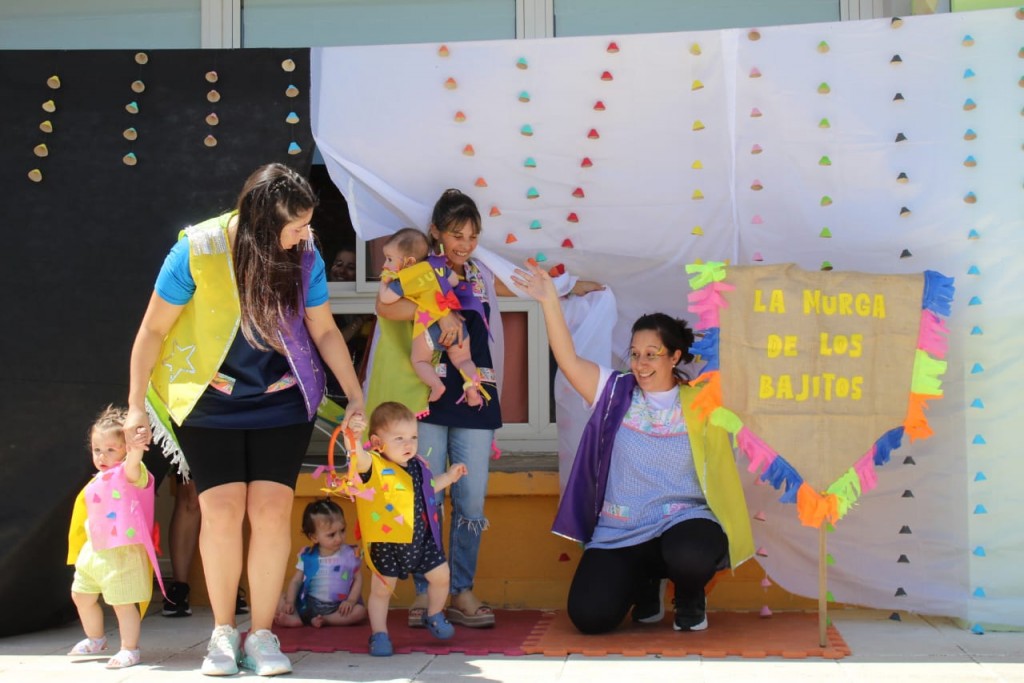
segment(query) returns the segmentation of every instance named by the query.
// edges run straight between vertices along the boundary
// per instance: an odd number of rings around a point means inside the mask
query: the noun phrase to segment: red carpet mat
[[[761,658],[771,656],[790,658],[818,657],[828,659],[839,659],[850,654],[850,650],[835,626],[829,626],[827,633],[828,645],[822,649],[818,642],[817,613],[777,612],[765,619],[756,612],[709,612],[709,629],[702,632],[674,632],[670,613],[661,624],[637,625],[629,621],[613,633],[602,635],[582,635],[574,628],[564,611],[496,610],[496,627],[488,629],[473,629],[457,626],[455,636],[449,641],[437,641],[424,629],[410,629],[406,624],[406,610],[394,610],[389,621],[389,632],[396,654],[417,652],[435,654],[461,653],[469,655],[499,654],[509,656],[529,654],[563,657],[569,654],[642,656],[646,655]],[[306,651],[317,652],[345,651],[364,654],[368,652],[369,624],[365,623],[354,627],[275,629],[284,652]]]
[[[510,656],[520,656],[526,654],[523,647],[537,632],[543,622],[550,620],[554,613],[535,610],[495,610],[496,624],[494,628],[474,629],[456,625],[453,639],[443,641],[433,638],[425,628],[413,629],[406,626],[407,610],[392,610],[389,620],[388,629],[396,655],[416,652],[435,654],[461,653],[469,655],[500,654]],[[274,632],[279,637],[282,652],[308,651],[313,652],[345,651],[364,654],[368,652],[369,622],[350,627],[298,628],[275,628]]]
[[[526,653],[560,657],[569,654],[600,656],[611,654],[638,656],[657,654],[665,656],[684,656],[761,658],[771,656],[790,658],[818,657],[837,660],[850,654],[850,649],[834,626],[829,626],[827,632],[828,646],[819,647],[817,613],[778,612],[764,619],[756,612],[712,612],[708,615],[709,629],[701,632],[677,632],[672,629],[672,615],[668,614],[662,624],[638,625],[628,621],[613,633],[601,635],[583,635],[576,630],[563,610],[542,621],[536,635],[530,636],[522,648]]]

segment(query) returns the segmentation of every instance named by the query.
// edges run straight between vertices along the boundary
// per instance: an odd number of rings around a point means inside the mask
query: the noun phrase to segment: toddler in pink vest
[[[72,648],[68,655],[93,655],[107,649],[100,595],[114,610],[120,629],[120,650],[107,661],[107,668],[116,669],[137,665],[140,660],[139,640],[142,616],[152,594],[152,576],[155,569],[159,579],[153,535],[154,491],[153,481],[142,462],[143,449],[127,450],[123,429],[126,410],[110,406],[99,415],[90,430],[90,443],[93,462],[98,471],[79,496],[76,502],[69,534],[69,564],[75,564],[72,594],[86,637]]]

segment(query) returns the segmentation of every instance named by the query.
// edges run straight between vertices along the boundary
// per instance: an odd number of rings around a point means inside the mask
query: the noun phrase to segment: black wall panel
[[[43,628],[75,615],[69,597],[71,570],[65,566],[67,525],[73,499],[93,469],[84,441],[93,417],[106,403],[125,403],[130,348],[161,262],[181,228],[231,208],[246,176],[261,164],[278,160],[308,174],[314,145],[309,124],[309,49],[254,49],[250,50],[147,50],[148,63],[139,64],[136,51],[0,51],[0,349],[3,371],[0,452],[0,636]],[[134,142],[123,137],[127,127],[137,130]],[[217,113],[218,126],[205,122],[209,113]],[[132,167],[122,161],[129,152],[138,162]],[[33,169],[42,174],[39,183],[28,178]],[[52,76],[59,77],[59,89],[47,85]],[[211,89],[220,94],[217,103],[207,99]],[[216,137],[216,147],[204,144],[208,134]],[[51,99],[56,111],[46,112],[42,106]],[[281,68],[286,59],[295,64],[292,72]],[[145,86],[141,93],[131,89],[136,80]],[[46,157],[36,155],[40,144],[46,145]],[[39,129],[48,120],[53,132]],[[138,113],[125,110],[134,101]]]

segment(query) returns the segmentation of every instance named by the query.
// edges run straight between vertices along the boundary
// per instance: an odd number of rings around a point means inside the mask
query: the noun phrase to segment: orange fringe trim
[[[706,383],[695,398],[692,404],[693,409],[700,414],[701,418],[705,420],[709,419],[711,413],[718,408],[722,406],[722,391],[720,374],[717,370],[699,376],[690,384],[695,384],[706,379]]]
[[[911,441],[928,438],[934,434],[923,411],[927,408],[927,400],[942,397],[915,393],[910,393],[909,397],[907,414],[903,424],[905,433]]]
[[[838,522],[839,517],[837,496],[833,494],[818,494],[809,484],[803,482],[797,492],[797,511],[800,522],[805,526],[819,528],[826,519],[832,523]]]

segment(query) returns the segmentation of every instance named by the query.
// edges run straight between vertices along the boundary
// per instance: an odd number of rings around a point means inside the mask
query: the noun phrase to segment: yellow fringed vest
[[[163,343],[158,361],[151,375],[151,387],[176,424],[180,425],[196,404],[220,367],[229,350],[239,326],[240,306],[227,230],[229,222],[235,213],[231,212],[183,230],[179,239],[187,234],[190,244],[190,268],[196,287],[193,297],[185,306]]]

